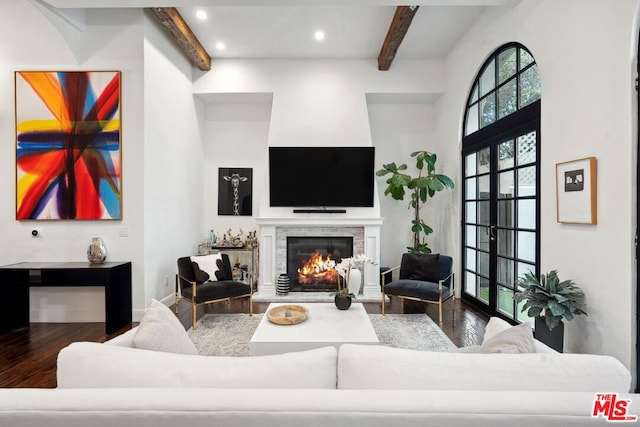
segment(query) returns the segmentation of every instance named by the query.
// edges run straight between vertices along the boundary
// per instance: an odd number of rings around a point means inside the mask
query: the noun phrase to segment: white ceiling
[[[215,58],[377,58],[396,8],[392,6],[272,6],[268,7],[231,7],[177,8],[210,55]],[[481,6],[454,7],[424,6],[417,11],[410,28],[397,54],[397,59],[439,59],[445,56],[483,10]],[[208,16],[207,21],[201,21],[194,17],[196,10],[204,10]],[[317,42],[313,36],[318,29],[325,33],[324,40]],[[215,48],[217,42],[223,42],[226,48],[222,51]]]
[[[375,0],[193,0],[41,0],[59,9],[63,14],[65,9],[123,7],[175,6],[212,58],[360,58],[377,58],[397,5],[403,2]],[[443,59],[486,7],[500,7],[516,0],[422,0],[414,3],[420,5],[408,32],[397,53],[396,59]],[[208,14],[207,21],[200,21],[194,15],[199,8]],[[326,35],[322,42],[317,42],[312,35],[318,30],[323,30]],[[216,42],[224,42],[225,50],[216,49]]]

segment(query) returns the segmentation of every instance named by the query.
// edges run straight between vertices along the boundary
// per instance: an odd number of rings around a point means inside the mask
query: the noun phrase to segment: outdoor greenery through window
[[[483,68],[473,87],[466,112],[465,127],[465,135],[468,135],[493,123],[540,99],[541,85],[537,65],[533,57],[523,46],[509,46],[495,55]]]

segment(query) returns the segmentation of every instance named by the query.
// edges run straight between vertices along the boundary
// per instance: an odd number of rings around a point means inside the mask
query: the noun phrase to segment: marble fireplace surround
[[[383,218],[359,218],[337,217],[327,213],[326,217],[311,217],[305,216],[281,218],[270,218],[260,217],[256,219],[259,227],[259,242],[260,246],[258,291],[255,297],[277,300],[276,289],[277,278],[279,274],[286,273],[286,239],[290,236],[350,236],[354,238],[354,255],[364,253],[372,259],[376,260],[378,265],[367,264],[361,268],[363,275],[363,285],[360,294],[366,299],[380,297],[380,276],[379,272],[380,254],[380,230]],[[304,294],[304,292],[299,292],[295,294]]]

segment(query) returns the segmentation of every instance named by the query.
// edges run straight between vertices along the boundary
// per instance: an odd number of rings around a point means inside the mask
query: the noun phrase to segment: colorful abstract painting
[[[121,188],[121,170],[120,71],[74,72],[20,71],[15,73],[16,121],[16,219],[21,220],[121,220],[122,207]]]

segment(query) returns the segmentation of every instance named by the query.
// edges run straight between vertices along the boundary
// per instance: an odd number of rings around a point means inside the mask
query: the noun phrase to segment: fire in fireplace
[[[312,237],[305,236],[301,237],[287,237],[287,273],[291,280],[291,292],[318,291],[335,291],[340,277],[335,269],[335,264],[340,262],[343,257],[349,257],[353,255],[353,237]]]
[[[301,268],[297,269],[297,281],[301,284],[314,284],[320,281],[324,281],[332,284],[337,283],[338,277],[339,275],[335,269],[335,261],[331,259],[331,255],[329,254],[325,257],[320,252],[314,252]]]

